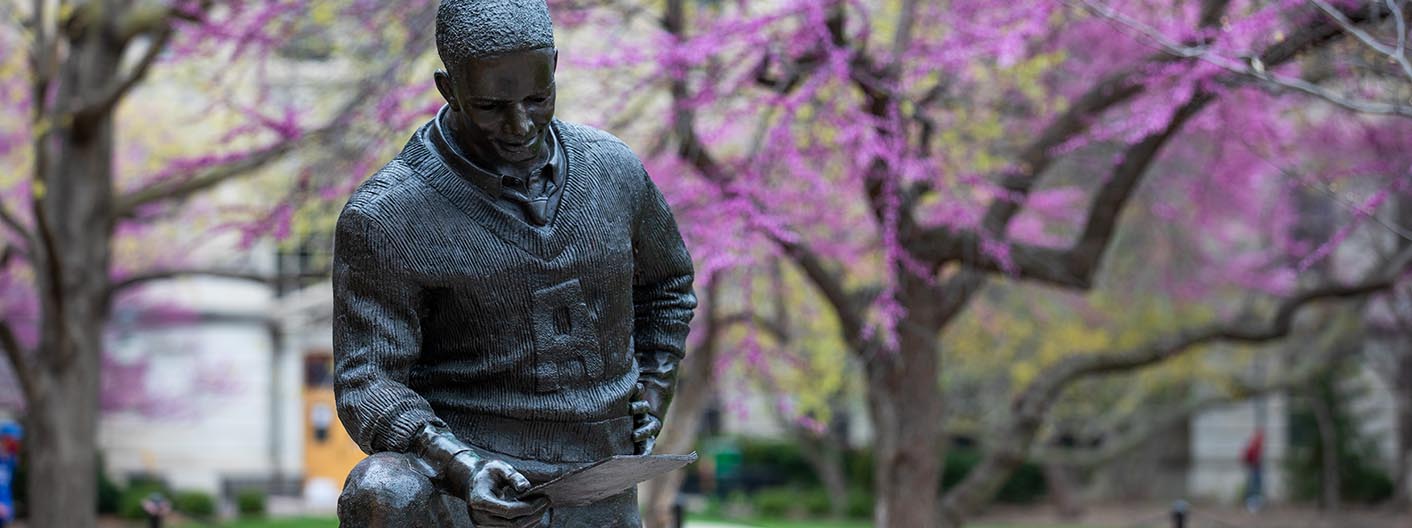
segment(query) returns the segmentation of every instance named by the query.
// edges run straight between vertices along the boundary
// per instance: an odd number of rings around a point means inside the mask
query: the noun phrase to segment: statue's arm
[[[407,386],[409,372],[419,356],[422,342],[419,286],[405,274],[407,256],[398,252],[405,244],[391,237],[375,218],[355,208],[346,208],[336,226],[333,272],[334,301],[335,396],[339,416],[349,433],[366,453],[389,451],[413,454],[424,463],[429,476],[442,491],[466,500],[477,525],[489,525],[488,516],[507,519],[537,518],[548,506],[546,501],[525,502],[501,497],[528,490],[531,483],[505,462],[484,458],[454,435],[422,396]]]
[[[644,171],[635,224],[633,245],[634,263],[633,301],[634,305],[634,350],[639,366],[640,400],[647,402],[648,412],[659,421],[665,418],[675,388],[678,366],[684,354],[685,342],[696,302],[692,287],[694,273],[692,262],[675,221],[662,194]]]
[[[364,452],[411,452],[414,438],[428,425],[444,428],[445,424],[436,417],[427,401],[407,386],[409,371],[419,357],[422,336],[418,308],[421,291],[407,276],[393,240],[375,217],[350,206],[340,215],[335,232],[333,268],[334,307],[333,320],[336,405],[341,422]]]

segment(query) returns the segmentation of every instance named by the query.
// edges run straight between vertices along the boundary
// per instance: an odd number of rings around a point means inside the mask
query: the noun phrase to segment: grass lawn
[[[747,521],[731,520],[713,517],[690,516],[689,520],[707,521],[715,523],[729,523],[754,528],[871,528],[871,523],[867,521],[833,521],[811,520],[800,521],[780,520],[755,520]],[[980,523],[978,524],[968,524],[966,528],[1091,528],[1083,525],[1059,524],[1030,525],[1020,524],[992,524]]]
[[[270,519],[255,519],[239,520],[224,524],[206,525],[201,524],[185,525],[181,528],[338,528],[337,519],[331,518],[292,518]]]
[[[711,517],[692,516],[691,520],[736,524],[753,528],[870,528],[870,523],[863,521],[802,521],[768,520],[738,521]],[[292,518],[280,519],[241,520],[219,525],[184,525],[184,528],[337,528],[337,520],[330,518]],[[974,524],[967,528],[1089,528],[1081,525],[1050,525]]]

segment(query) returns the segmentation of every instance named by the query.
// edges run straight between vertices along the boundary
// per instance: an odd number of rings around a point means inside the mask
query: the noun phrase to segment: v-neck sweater
[[[695,303],[692,263],[665,200],[629,147],[604,131],[555,120],[551,125],[560,139],[567,166],[559,207],[547,226],[534,226],[500,208],[484,191],[451,169],[423,141],[432,124],[421,127],[398,156],[356,189],[337,221],[333,269],[335,384],[338,415],[364,452],[407,451],[413,434],[427,423],[446,426],[472,446],[513,458],[553,464],[587,462],[633,452],[630,400],[640,374],[639,363],[672,370],[680,359]]]

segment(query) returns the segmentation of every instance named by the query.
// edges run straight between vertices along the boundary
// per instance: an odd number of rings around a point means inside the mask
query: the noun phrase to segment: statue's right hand
[[[473,471],[469,488],[469,495],[466,500],[473,523],[477,528],[535,528],[548,525],[549,504],[545,496],[526,499],[519,497],[532,487],[530,481],[508,464],[499,460],[486,460]]]

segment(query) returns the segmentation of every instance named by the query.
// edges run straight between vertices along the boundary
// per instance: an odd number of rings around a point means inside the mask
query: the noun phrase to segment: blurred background
[[[1405,0],[549,0],[558,33],[558,118],[598,126],[626,140],[669,200],[696,263],[699,307],[659,452],[700,452],[700,463],[638,489],[647,526],[741,527],[1412,527],[1412,206],[1412,70]],[[0,0],[0,402],[0,526],[144,526],[329,527],[344,476],[362,457],[333,412],[330,266],[332,224],[353,188],[389,160],[442,103],[433,86],[435,0]]]

